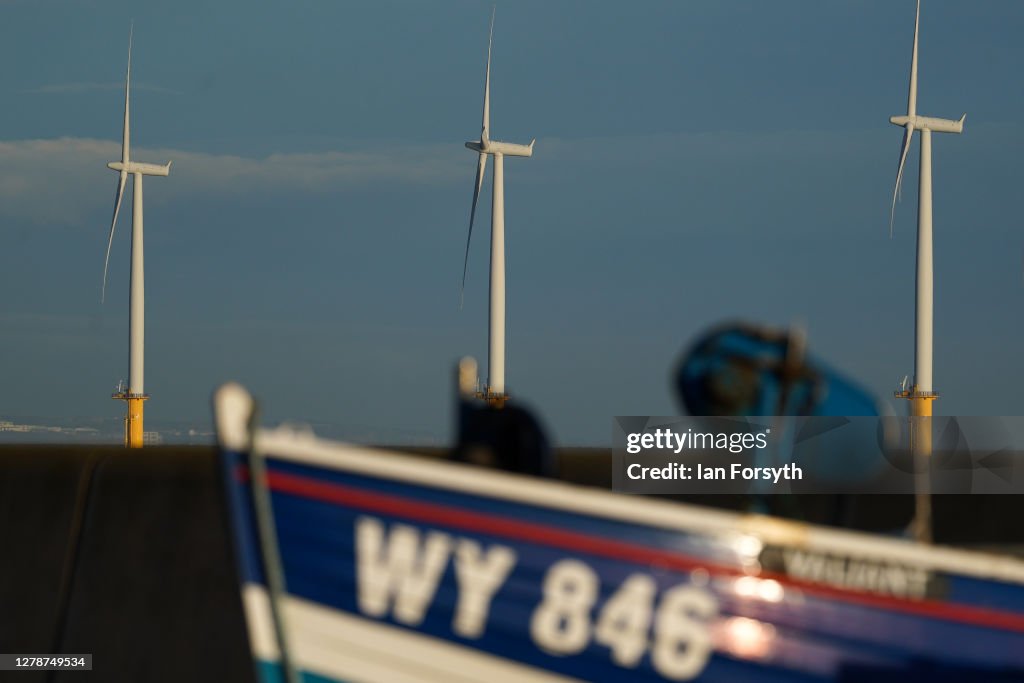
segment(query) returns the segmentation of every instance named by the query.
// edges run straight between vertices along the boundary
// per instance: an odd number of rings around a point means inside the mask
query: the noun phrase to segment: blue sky
[[[267,418],[320,421],[348,430],[444,439],[450,434],[451,364],[464,353],[486,360],[488,230],[474,234],[465,307],[458,310],[458,291],[475,159],[461,143],[478,135],[489,3],[474,0],[167,3],[0,0],[0,321],[0,416],[118,416],[124,408],[106,397],[127,371],[128,227],[124,212],[116,234],[106,305],[98,300],[115,177],[104,165],[118,156],[128,22],[135,19],[133,150],[139,161],[174,161],[171,176],[146,181],[147,417],[208,423],[210,391],[223,380],[240,380],[264,400]],[[706,1],[583,2],[523,0],[497,3],[492,86],[492,136],[511,141],[538,139],[534,158],[506,163],[509,390],[540,411],[558,443],[604,443],[614,415],[674,413],[668,371],[695,334],[728,318],[807,326],[810,349],[885,397],[912,367],[917,145],[913,148],[894,240],[888,237],[888,210],[902,133],[886,119],[905,112],[914,2]],[[1021,414],[1022,238],[1017,199],[1022,173],[1024,90],[1019,86],[1024,5],[1014,0],[967,3],[924,0],[918,113],[952,118],[968,112],[964,136],[935,135],[936,385],[944,414]],[[479,211],[483,229],[489,216],[489,181]]]

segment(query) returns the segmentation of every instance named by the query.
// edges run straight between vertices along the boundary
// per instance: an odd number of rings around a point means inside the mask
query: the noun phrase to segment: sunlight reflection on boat
[[[744,659],[760,659],[765,658],[772,654],[776,635],[775,626],[747,617],[731,617],[722,620],[713,627],[715,646],[717,650],[727,652]]]

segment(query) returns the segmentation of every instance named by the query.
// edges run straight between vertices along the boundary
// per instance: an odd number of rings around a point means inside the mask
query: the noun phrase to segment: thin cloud
[[[27,94],[75,94],[93,92],[120,91],[124,89],[124,82],[75,82],[44,85],[24,91]],[[145,91],[178,95],[182,92],[161,86],[142,83],[132,84],[132,89]]]
[[[171,176],[147,197],[147,203],[154,205],[203,197],[237,198],[253,195],[317,195],[376,186],[392,187],[401,185],[440,186],[463,179],[466,163],[462,151],[453,145],[407,146],[383,145],[378,149],[348,152],[279,153],[260,158],[214,154],[163,148],[133,148],[133,159],[160,164],[173,161]],[[117,176],[105,168],[107,162],[121,158],[119,142],[82,138],[61,138],[57,139],[0,141],[0,216],[17,219],[35,225],[78,225],[93,221],[97,211],[108,210]]]

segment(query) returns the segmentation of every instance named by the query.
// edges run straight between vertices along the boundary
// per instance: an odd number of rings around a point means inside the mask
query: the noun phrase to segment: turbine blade
[[[130,111],[129,107],[130,95],[130,80],[131,58],[133,35],[133,21],[130,30],[128,58],[126,76],[125,99],[123,127],[122,156],[122,162],[127,163],[130,158]]]
[[[920,0],[918,0],[915,21],[914,37],[910,77],[908,100],[908,116],[916,116],[917,85],[918,87],[918,55],[920,4]]]
[[[471,212],[464,263],[464,269],[460,291],[460,311],[463,303],[464,290],[468,267],[468,261],[471,238],[475,216],[475,212],[482,187],[485,170],[486,166],[487,154],[480,152],[478,160],[478,165],[471,208]]]
[[[109,234],[103,276],[103,284],[101,296],[101,303],[105,302],[105,290],[111,246],[123,194],[127,178],[127,173],[123,171],[120,174],[118,187],[115,200],[115,204],[111,226]]]
[[[890,230],[890,239],[893,235],[895,206],[897,199],[901,192],[901,186],[905,165],[912,139],[914,128],[908,124],[904,135],[898,171],[895,185],[891,211]]]
[[[492,15],[490,25],[489,42],[485,78],[485,87],[483,108],[482,123],[481,141],[487,141],[489,134],[489,93],[490,73],[491,53],[493,38],[493,34],[494,18],[496,10],[496,5],[492,10]]]

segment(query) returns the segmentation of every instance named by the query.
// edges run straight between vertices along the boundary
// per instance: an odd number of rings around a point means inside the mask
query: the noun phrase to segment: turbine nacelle
[[[927,130],[935,132],[961,134],[963,130],[966,114],[965,114],[958,120],[953,120],[938,118],[913,115],[894,116],[889,119],[892,124],[902,127],[909,126],[916,130]]]
[[[157,176],[168,176],[172,161],[162,165],[129,161],[127,162],[120,161],[107,163],[107,167],[112,170],[126,173]]]
[[[504,156],[532,157],[533,149],[535,143],[535,139],[528,145],[504,142],[487,139],[486,138],[480,141],[474,141],[466,142],[465,146],[469,149],[482,154],[500,154]]]

